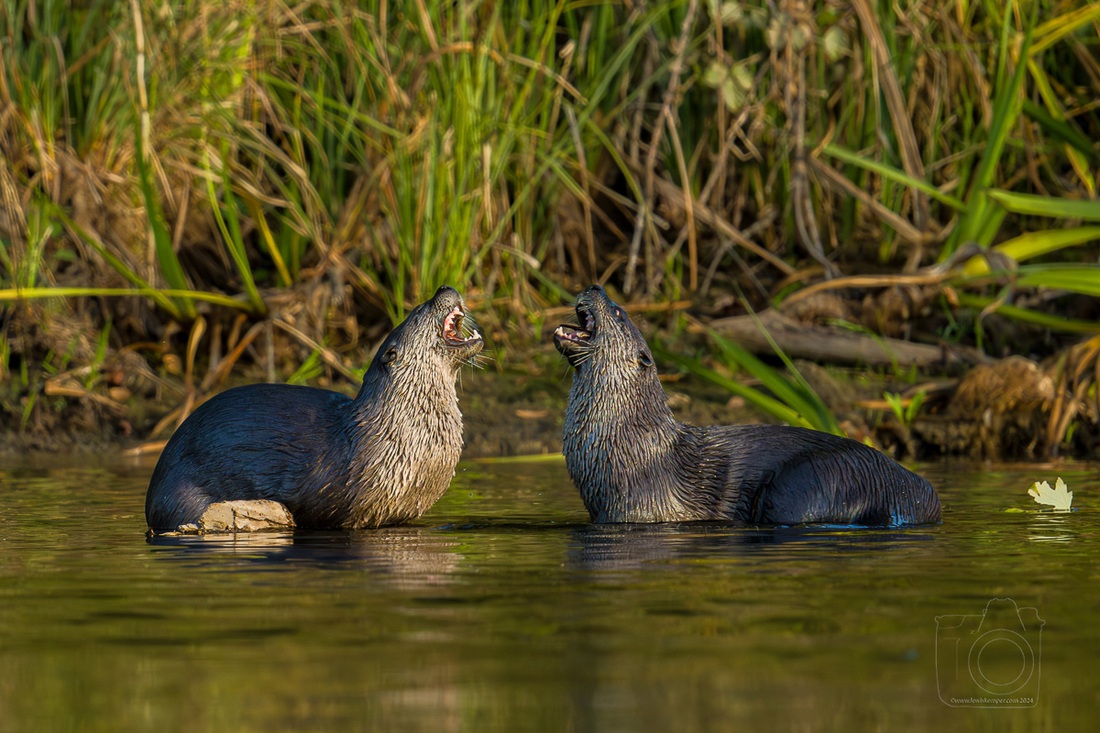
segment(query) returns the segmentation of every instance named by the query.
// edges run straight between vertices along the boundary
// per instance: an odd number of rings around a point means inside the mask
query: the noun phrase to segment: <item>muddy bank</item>
[[[561,452],[561,428],[573,371],[550,345],[540,345],[517,367],[491,362],[481,369],[464,369],[459,378],[460,405],[464,415],[465,458],[547,454]],[[193,410],[202,397],[164,391],[142,394],[110,388],[99,391],[84,390],[75,382],[66,387],[54,386],[47,389],[56,406],[48,420],[21,427],[16,420],[0,429],[0,454],[124,452],[135,455],[156,455],[178,422],[181,406]],[[681,419],[701,424],[721,422],[756,422],[764,417],[745,406],[744,401],[706,384],[672,378],[668,382],[669,402]],[[318,380],[317,385],[352,395],[358,386],[339,375],[334,381]]]
[[[1090,385],[1098,351],[1088,341],[1041,364],[1018,356],[975,365],[954,376],[925,377],[911,371],[881,370],[795,361],[796,368],[828,407],[849,436],[872,444],[899,459],[929,459],[950,455],[993,460],[1048,459],[1059,455],[1091,458],[1100,443],[1100,407]],[[237,383],[264,381],[265,375],[254,370],[203,393],[169,374],[154,374],[133,352],[121,352],[102,366],[104,373],[92,388],[76,374],[47,381],[38,399],[49,401],[50,410],[24,411],[30,417],[24,424],[17,418],[29,399],[11,389],[0,396],[9,419],[0,430],[0,453],[82,453],[125,452],[132,455],[156,455],[182,417],[215,392]],[[458,386],[464,418],[465,458],[550,454],[561,452],[561,429],[573,371],[546,340],[525,349],[521,358],[490,360],[482,369],[463,369]],[[774,422],[770,417],[713,384],[660,363],[669,404],[679,420],[699,425]],[[353,395],[359,385],[350,378],[334,371],[310,383]],[[704,365],[718,370],[700,336],[680,335],[679,352],[701,354]],[[1075,425],[1066,438],[1066,425]],[[745,382],[745,375],[729,375]],[[893,405],[884,396],[895,396]]]

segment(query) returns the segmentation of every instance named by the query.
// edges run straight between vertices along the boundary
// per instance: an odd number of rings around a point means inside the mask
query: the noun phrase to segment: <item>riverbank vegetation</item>
[[[0,12],[0,411],[20,445],[44,445],[62,431],[97,431],[139,439],[161,439],[198,401],[237,377],[353,384],[379,335],[443,282],[463,289],[491,340],[498,369],[523,363],[580,288],[599,281],[656,325],[671,368],[729,381],[752,376],[762,409],[920,454],[922,447],[992,455],[1047,455],[1093,447],[1099,421],[1099,322],[1100,5],[1057,0],[884,2],[681,0],[673,2],[372,2],[243,0],[109,1],[2,0]],[[849,406],[864,410],[861,430],[792,369],[799,359],[860,365],[888,383],[886,396]]]

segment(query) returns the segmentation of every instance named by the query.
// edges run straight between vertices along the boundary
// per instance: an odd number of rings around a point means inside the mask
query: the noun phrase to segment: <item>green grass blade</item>
[[[723,337],[711,329],[707,329],[708,335],[726,358],[728,366],[742,368],[756,379],[779,400],[797,412],[811,427],[839,434],[839,430],[828,409],[808,385],[798,376],[792,381],[747,350],[730,340]],[[783,359],[791,373],[798,374],[787,358]],[[779,353],[781,352],[773,342],[773,348]]]
[[[995,313],[1019,321],[1036,325],[1048,329],[1068,333],[1078,333],[1087,334],[1100,333],[1100,322],[1089,320],[1072,319],[1047,313],[1040,312],[1008,304],[1002,304],[996,308]],[[995,302],[995,298],[979,296],[963,293],[958,293],[959,302],[961,306],[978,310],[983,310]]]
[[[1044,132],[1060,140],[1082,154],[1096,162],[1100,162],[1100,150],[1096,149],[1090,140],[1076,128],[1063,120],[1057,119],[1045,109],[1029,99],[1025,99],[1023,103],[1023,111],[1027,116],[1040,125]]]
[[[1017,287],[1042,287],[1079,293],[1100,298],[1100,265],[1068,265],[1060,263],[1051,265],[1033,265],[1020,268],[1016,280]]]
[[[246,200],[252,218],[256,225],[260,239],[273,262],[283,287],[291,287],[293,283],[293,278],[287,266],[280,247],[275,242],[260,203],[249,196]]]
[[[961,212],[966,210],[966,203],[955,197],[944,193],[928,182],[912,177],[900,169],[858,155],[853,152],[830,143],[822,147],[823,152],[837,159],[849,164],[877,174],[885,178],[922,192],[935,200]]]
[[[1088,221],[1100,221],[1100,200],[1086,200],[1061,198],[996,190],[989,190],[988,196],[1011,213],[1059,218],[1081,219]]]
[[[988,246],[991,242],[989,229],[986,225],[988,216],[987,189],[993,184],[1001,157],[1011,132],[1015,127],[1022,107],[1023,87],[1027,69],[1026,59],[1031,42],[1034,20],[1028,25],[1011,79],[1006,83],[1004,67],[1009,55],[1009,45],[1010,19],[1013,14],[1006,9],[1002,33],[997,82],[998,86],[993,111],[993,115],[984,150],[977,169],[968,189],[966,213],[941,253],[941,260],[949,255],[963,242],[974,241],[983,246]]]
[[[241,277],[248,299],[252,303],[255,314],[265,314],[266,307],[258,291],[248,258],[240,224],[237,198],[231,187],[231,178],[228,163],[223,166],[223,191],[225,219],[228,229],[227,247]],[[215,217],[221,223],[221,218],[218,214],[217,202],[213,200],[212,205],[215,210]],[[222,227],[223,236],[226,228]]]
[[[70,287],[36,287],[28,288],[0,289],[0,302],[9,302],[55,298],[78,297],[141,297],[155,300],[159,298],[170,298],[189,302],[198,301],[205,302],[247,312],[251,311],[251,305],[243,300],[219,293],[193,290],[160,290],[148,287],[124,288]]]
[[[257,290],[242,240],[236,198],[230,187],[231,183],[227,163],[223,163],[221,176],[223,185],[224,204],[219,199],[214,183],[215,175],[210,164],[208,149],[203,158],[208,201],[224,245],[241,276],[247,298],[252,305],[253,313],[262,314],[266,312],[266,307]]]
[[[654,344],[654,350],[658,357],[671,362],[688,372],[713,383],[742,398],[764,412],[790,425],[812,428],[812,424],[796,411],[782,402],[757,390],[725,377],[712,370],[705,367],[695,360],[668,351],[658,344]]]
[[[1100,239],[1100,227],[1095,226],[1025,233],[997,245],[991,249],[1005,255],[1016,261],[1020,262],[1057,251]],[[963,274],[967,276],[981,275],[989,272],[989,266],[984,258],[974,257],[963,267]]]
[[[1100,19],[1100,3],[1090,2],[1077,9],[1057,16],[1043,23],[1035,29],[1035,41],[1030,51],[1031,55],[1037,55],[1064,38],[1074,33],[1081,28]]]
[[[131,269],[115,255],[94,235],[75,222],[54,203],[43,198],[38,200],[43,209],[58,219],[84,242],[98,253],[110,267],[135,286],[153,302],[176,319],[183,319],[184,313],[180,306],[164,293],[151,287],[147,282]]]
[[[140,122],[135,127],[135,137],[136,149],[135,160],[138,172],[138,178],[145,206],[147,222],[153,240],[155,251],[161,274],[170,288],[177,290],[187,290],[189,285],[177,255],[174,250],[171,236],[165,223],[159,199],[146,156]],[[188,319],[193,319],[196,314],[193,304],[189,301],[183,301],[177,310]]]

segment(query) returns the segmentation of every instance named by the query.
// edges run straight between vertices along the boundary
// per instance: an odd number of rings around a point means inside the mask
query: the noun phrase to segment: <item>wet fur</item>
[[[593,285],[578,298],[577,311],[581,327],[560,326],[554,342],[575,368],[564,425],[563,448],[569,472],[594,522],[650,522],[718,520],[763,524],[831,523],[891,526],[939,521],[941,504],[930,483],[881,453],[857,441],[807,429],[767,425],[697,427],[681,423],[671,414],[646,340],[621,307],[610,301],[602,289]]]
[[[481,351],[480,336],[461,348],[446,345],[441,337],[441,323],[455,307],[462,307],[460,295],[451,288],[441,288],[432,300],[420,305],[382,342],[355,399],[327,390],[286,385],[260,384],[226,390],[200,406],[171,437],[154,470],[146,498],[146,517],[150,527],[158,532],[196,521],[211,503],[230,500],[270,499],[285,504],[300,528],[358,528],[395,524],[421,516],[443,494],[452,478],[462,447],[462,422],[455,386],[458,367]]]

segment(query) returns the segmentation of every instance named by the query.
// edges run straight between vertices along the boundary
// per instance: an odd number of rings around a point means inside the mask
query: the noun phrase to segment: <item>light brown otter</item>
[[[462,447],[462,421],[455,386],[458,369],[482,351],[483,339],[470,325],[461,296],[453,288],[443,287],[428,301],[420,305],[383,341],[354,399],[329,390],[263,383],[226,390],[200,406],[172,436],[153,471],[146,499],[146,519],[153,531],[169,531],[197,521],[213,503],[246,500],[271,500],[285,505],[299,528],[359,528],[397,524],[420,516],[440,498],[452,480]]]

